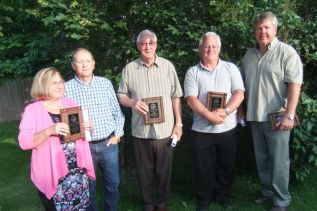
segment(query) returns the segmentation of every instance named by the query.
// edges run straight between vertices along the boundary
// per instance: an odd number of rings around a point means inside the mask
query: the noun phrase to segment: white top
[[[236,90],[244,90],[244,86],[240,72],[236,65],[225,61],[219,60],[218,64],[213,71],[207,70],[201,63],[194,66],[190,68],[187,72],[185,77],[184,86],[185,98],[189,96],[197,96],[200,102],[206,106],[207,102],[207,95],[208,91],[219,92],[227,93],[227,102],[229,101],[232,95],[231,93]],[[211,124],[208,120],[196,113],[194,113],[193,120],[192,130],[200,132],[209,133],[220,133],[228,131],[232,129],[237,126],[237,121],[236,110],[234,110],[226,119],[223,124],[215,125]]]

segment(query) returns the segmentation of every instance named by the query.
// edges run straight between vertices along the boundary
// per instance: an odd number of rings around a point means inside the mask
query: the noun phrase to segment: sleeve
[[[176,98],[181,97],[183,96],[183,92],[177,75],[175,68],[173,64],[171,64],[172,76],[173,82],[172,87],[173,85],[172,90],[171,97]]]
[[[232,63],[230,69],[231,69],[230,73],[231,71],[231,85],[232,83],[231,91],[237,90],[241,90],[243,91],[245,90],[244,85],[241,74],[239,70],[236,65],[233,64]]]
[[[193,67],[188,70],[187,71],[185,76],[184,85],[185,98],[189,96],[198,96],[198,84],[194,76],[194,69]]]
[[[126,67],[122,70],[121,79],[119,85],[117,94],[120,95],[128,95],[129,97],[129,93],[127,79],[127,70],[128,66],[127,68],[128,65],[126,65]]]
[[[114,89],[110,81],[109,83],[109,89],[110,93],[111,101],[110,101],[112,105],[111,105],[113,120],[114,118],[116,126],[115,129],[115,135],[122,136],[124,133],[124,129],[123,131],[125,118],[124,116],[119,105],[117,97],[116,97]]]
[[[303,80],[303,66],[300,58],[296,51],[291,47],[289,45],[289,53],[284,61],[284,68],[285,66],[284,73],[284,82],[289,83],[291,83],[302,84]]]
[[[31,105],[30,105],[26,107],[21,120],[19,128],[19,134],[18,136],[19,146],[24,150],[32,149],[36,147],[33,141],[33,137],[36,132],[37,132],[36,121],[36,109],[32,109]]]

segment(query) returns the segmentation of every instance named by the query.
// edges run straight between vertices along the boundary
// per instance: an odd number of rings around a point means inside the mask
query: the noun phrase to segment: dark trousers
[[[45,211],[56,211],[55,205],[52,197],[50,200],[46,197],[44,193],[43,193],[39,190],[37,189],[39,196],[43,205],[45,209]]]
[[[173,154],[173,149],[170,145],[170,139],[168,138],[156,140],[150,139],[144,139],[133,137],[133,143],[136,162],[138,179],[140,191],[144,208],[154,208],[155,206],[162,207],[166,207],[167,205],[168,194],[170,186],[171,174],[172,170]]]
[[[208,207],[212,199],[218,202],[229,201],[233,185],[235,164],[238,138],[237,137],[237,129],[233,129],[223,133],[208,133],[194,132],[194,136],[193,149],[195,157],[196,190],[197,207]]]

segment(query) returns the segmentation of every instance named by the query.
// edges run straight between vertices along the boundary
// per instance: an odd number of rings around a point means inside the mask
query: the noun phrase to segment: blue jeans
[[[92,155],[95,171],[97,170],[97,166],[99,166],[102,174],[104,186],[104,194],[105,192],[104,201],[104,211],[118,211],[119,191],[119,184],[120,180],[119,169],[119,148],[117,144],[115,145],[106,146],[108,140],[102,142],[95,144],[89,144]],[[90,187],[90,207],[86,210],[94,211],[98,210],[97,206],[96,197],[96,181],[90,179],[89,183]]]

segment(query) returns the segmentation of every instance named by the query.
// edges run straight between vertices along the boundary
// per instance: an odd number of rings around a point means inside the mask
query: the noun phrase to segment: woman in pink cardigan
[[[88,142],[84,139],[79,139],[68,143],[64,142],[64,138],[69,132],[69,125],[60,122],[60,109],[79,106],[76,102],[70,99],[64,98],[65,85],[60,73],[54,68],[46,68],[40,70],[34,78],[31,90],[31,95],[36,101],[26,107],[22,119],[20,123],[19,142],[20,147],[24,150],[32,149],[31,170],[31,178],[37,189],[41,200],[46,210],[85,210],[89,203],[89,178],[95,179],[95,174],[92,159]],[[86,129],[93,130],[91,121],[85,121],[82,126]]]

